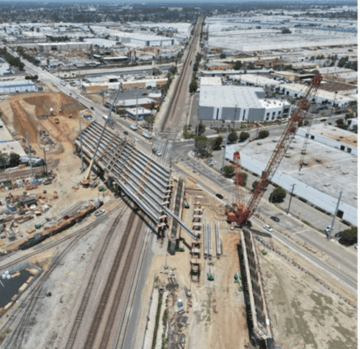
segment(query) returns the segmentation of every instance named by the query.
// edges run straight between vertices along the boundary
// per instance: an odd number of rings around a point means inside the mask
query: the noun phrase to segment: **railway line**
[[[87,349],[94,348],[107,348],[111,339],[111,332],[116,330],[117,323],[116,318],[119,311],[121,301],[129,297],[125,297],[127,281],[136,253],[136,248],[144,226],[143,213],[137,214],[134,210],[128,219],[126,227],[114,259],[112,263],[111,269],[100,297],[99,303],[93,312],[90,308],[90,313],[95,315],[94,316],[88,330],[84,324],[85,316],[91,304],[89,301],[91,298],[95,283],[99,275],[99,271],[104,255],[107,250],[106,246],[109,243],[105,242],[98,256],[88,284],[84,293],[65,347],[66,349],[79,348]],[[78,334],[82,331],[82,327],[89,331],[86,335],[85,343],[80,343],[81,341]],[[110,230],[116,229],[115,223],[120,223],[116,221]],[[126,299],[124,305],[128,304],[129,299]],[[133,285],[136,280],[132,280],[131,284]],[[117,338],[117,342],[121,338]],[[126,309],[125,305],[123,309]]]
[[[71,249],[78,243],[80,239],[86,235],[89,231],[84,229],[81,234],[76,235],[73,239],[69,244],[56,258],[51,265],[48,270],[43,273],[43,275],[27,296],[23,298],[22,303],[19,308],[15,310],[8,320],[4,324],[0,330],[3,331],[13,325],[18,318],[20,318],[20,320],[16,327],[8,334],[3,345],[2,349],[19,349],[24,348],[22,345],[27,329],[29,329],[31,325],[31,320],[34,309],[41,292],[46,283],[51,275]],[[127,208],[127,206],[124,201],[120,207],[120,211],[116,219],[116,220],[120,220]]]
[[[120,207],[117,207],[107,212],[95,221],[79,230],[75,232],[61,238],[55,241],[44,244],[40,244],[37,248],[37,250],[18,258],[15,260],[6,264],[0,265],[0,270],[6,270],[27,260],[31,257],[35,256],[45,251],[55,247],[78,236],[79,235],[83,236],[84,231],[86,233],[91,231],[101,223],[105,221],[115,210]],[[5,256],[0,260],[0,264],[4,260],[12,256],[14,254],[10,254],[5,257]]]
[[[179,101],[181,95],[183,102],[188,86],[189,76],[191,75],[192,69],[191,70],[192,61],[195,61],[195,56],[198,45],[198,40],[200,35],[201,27],[201,19],[199,19],[195,27],[194,33],[189,49],[187,56],[183,65],[182,70],[176,84],[171,101],[170,102],[161,127],[160,130],[162,132],[169,132],[176,127],[176,133],[179,125],[176,124],[176,120],[180,120],[179,115]]]

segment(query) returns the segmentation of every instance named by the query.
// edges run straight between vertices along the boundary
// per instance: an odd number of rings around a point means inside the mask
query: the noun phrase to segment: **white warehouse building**
[[[357,95],[345,95],[332,93],[324,90],[318,89],[315,97],[313,98],[313,102],[318,103],[325,103],[336,104],[339,106],[345,106],[352,102],[357,101]],[[296,83],[292,83],[290,84],[283,84],[278,87],[278,91],[285,94],[287,96],[298,98],[305,95],[308,85],[304,85]]]
[[[37,91],[37,87],[36,83],[30,80],[16,80],[14,81],[1,81],[0,84],[0,94],[3,93],[7,93],[26,92]]]
[[[291,112],[291,106],[288,102],[265,98],[265,92],[263,88],[255,87],[233,86],[202,86],[200,89],[199,112],[199,120],[214,120],[237,121],[259,121],[274,120],[279,117],[284,119],[289,117]]]

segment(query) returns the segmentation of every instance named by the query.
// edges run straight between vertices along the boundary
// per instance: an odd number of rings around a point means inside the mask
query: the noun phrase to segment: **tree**
[[[188,130],[188,125],[185,125],[183,131],[184,137],[185,139],[189,139],[190,137],[190,132]]]
[[[342,125],[344,124],[344,120],[342,119],[337,119],[336,122],[337,126]]]
[[[283,201],[286,196],[286,192],[283,188],[279,187],[275,189],[274,189],[270,196],[270,198],[271,202],[276,203],[278,203],[283,202]]]
[[[238,138],[237,134],[235,130],[232,130],[228,136],[228,140],[231,144],[232,143],[236,142]]]
[[[10,152],[10,167],[15,167],[19,165],[20,163],[20,155],[17,154],[12,152],[11,154]]]
[[[6,165],[8,161],[8,155],[5,153],[1,153],[0,151],[0,166],[2,166],[5,170]]]
[[[192,93],[196,92],[197,88],[198,90],[198,85],[195,79],[194,78],[190,84],[189,89],[190,93]]]
[[[344,124],[339,124],[337,127],[341,129],[347,130],[348,126]]]
[[[233,69],[236,70],[240,70],[242,65],[241,61],[238,60],[238,62],[237,60],[233,66]]]
[[[176,74],[177,72],[177,67],[176,66],[172,66],[169,68],[169,72],[172,74]]]
[[[225,53],[221,53],[220,56],[221,59],[225,59],[226,58],[226,54]]]
[[[255,190],[259,182],[258,181],[254,181],[252,184],[253,191],[254,190]]]
[[[351,111],[349,114],[348,112],[345,116],[345,120],[346,120],[350,119],[354,117],[354,115]]]
[[[340,242],[343,244],[347,245],[351,245],[357,243],[357,227],[351,227],[351,228],[344,231],[343,232],[341,237],[339,241]]]
[[[206,136],[201,135],[195,137],[195,148],[198,153],[203,157],[209,157],[211,154],[211,143]]]
[[[248,178],[248,174],[244,172],[241,173],[242,177],[242,186],[245,187],[246,185],[247,180]]]
[[[200,123],[198,126],[198,135],[202,135],[205,131],[206,130],[206,126],[204,124]]]
[[[240,142],[242,142],[249,138],[250,136],[251,135],[247,132],[243,131],[240,133],[239,140],[240,138]]]
[[[221,136],[220,136],[216,137],[216,138],[212,140],[212,146],[213,150],[217,150],[220,149],[221,145],[223,141],[223,137]]]
[[[358,125],[353,125],[352,131],[356,133],[357,133],[358,129]]]
[[[267,138],[269,135],[269,131],[267,130],[263,130],[259,132],[258,138],[261,139]]]
[[[224,166],[223,172],[226,177],[230,177],[234,174],[234,170],[233,166],[229,165],[225,165],[227,166]]]

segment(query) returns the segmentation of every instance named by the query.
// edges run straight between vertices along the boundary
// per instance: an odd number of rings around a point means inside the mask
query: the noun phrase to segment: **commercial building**
[[[200,89],[199,112],[199,120],[206,120],[242,121],[259,121],[274,120],[278,118],[287,118],[290,116],[291,106],[288,102],[265,98],[265,92],[262,88],[254,87],[232,86],[204,86]]]
[[[15,80],[11,81],[0,81],[0,94],[3,93],[7,93],[26,92],[37,91],[37,87],[36,83],[30,80]]]
[[[149,109],[153,107],[153,106],[156,107],[158,106],[158,102],[150,98],[144,97],[146,98],[138,98],[137,102],[136,99],[127,99],[118,101],[116,105],[117,109],[125,108],[129,108],[136,107],[136,103],[139,107],[142,107],[146,109]]]
[[[206,65],[206,70],[211,70],[209,71],[217,70],[217,71],[221,70],[221,71],[225,70],[229,70],[233,68],[232,64],[225,63],[221,62],[212,62],[207,64]]]
[[[39,52],[62,51],[83,50],[88,50],[92,47],[92,43],[86,42],[55,42],[53,43],[41,43],[37,44],[37,45]]]
[[[136,108],[126,108],[125,111],[132,119],[136,120],[141,121],[148,118],[150,115],[151,117],[151,110],[150,110],[140,107]]]

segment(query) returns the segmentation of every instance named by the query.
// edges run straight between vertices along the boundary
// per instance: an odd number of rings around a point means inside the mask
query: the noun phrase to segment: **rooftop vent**
[[[326,168],[332,168],[332,165],[327,165]]]
[[[261,142],[257,142],[257,145],[262,145],[262,143]]]
[[[322,160],[320,159],[316,159],[316,162],[321,163]]]
[[[294,149],[294,146],[289,146],[289,149]]]
[[[348,170],[345,170],[341,172],[343,173],[341,174],[345,174],[344,175],[349,173],[349,171]]]
[[[324,186],[327,187],[331,185],[330,183],[325,183]]]

